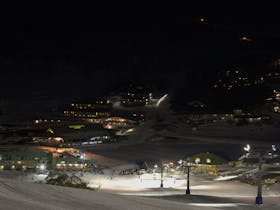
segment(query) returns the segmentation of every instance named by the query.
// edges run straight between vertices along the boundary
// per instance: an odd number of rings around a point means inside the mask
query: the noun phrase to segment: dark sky
[[[182,5],[166,5],[162,7],[158,6],[141,5],[135,6],[112,5],[104,7],[92,7],[79,11],[66,9],[53,12],[49,10],[43,12],[39,9],[27,19],[22,21],[18,18],[12,24],[8,21],[2,26],[3,36],[1,44],[1,67],[3,71],[2,82],[6,90],[7,95],[16,95],[22,92],[28,94],[38,92],[51,95],[56,94],[92,94],[121,81],[138,81],[144,83],[164,84],[169,88],[179,88],[192,81],[199,81],[219,70],[233,66],[238,66],[244,57],[262,55],[274,57],[279,53],[280,42],[279,19],[276,13],[264,9],[261,13],[254,9],[238,11],[229,7],[211,9],[206,7],[188,10]],[[254,42],[248,46],[240,43],[239,36],[247,35],[253,38]],[[201,17],[205,18],[207,24],[198,24]]]

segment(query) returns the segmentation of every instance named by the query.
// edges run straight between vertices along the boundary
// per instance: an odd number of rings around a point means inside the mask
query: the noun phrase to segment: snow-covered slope
[[[20,181],[4,179],[0,178],[0,209],[11,210],[38,210],[42,209],[47,210],[78,210],[76,209],[85,210],[89,209],[102,210],[126,210],[130,209],[134,210],[167,209],[177,210],[186,209],[194,210],[197,209],[203,209],[210,210],[214,208],[192,206],[185,203],[182,203],[164,200],[139,197],[118,195],[94,191],[70,188],[40,184],[20,182]]]

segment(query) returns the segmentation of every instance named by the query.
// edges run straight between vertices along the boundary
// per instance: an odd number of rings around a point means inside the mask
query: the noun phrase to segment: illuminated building
[[[206,106],[206,104],[200,101],[199,101],[195,100],[197,101],[192,101],[188,103],[189,106],[195,108],[205,108]]]
[[[74,118],[101,118],[108,117],[110,116],[110,112],[112,108],[112,103],[109,101],[111,100],[96,100],[93,102],[74,102],[69,105],[68,109],[63,112],[64,114],[64,116]]]
[[[148,105],[150,103],[150,99],[149,95],[133,93],[129,92],[129,93],[126,94],[128,95],[123,95],[121,100],[121,104],[125,106],[141,106]]]
[[[97,118],[108,117],[110,116],[110,112],[102,111],[81,111],[73,110],[69,111],[71,110],[66,110],[65,112],[64,110],[64,115],[68,117],[77,118]]]
[[[98,144],[103,144],[116,142],[116,138],[112,138],[111,136],[106,135],[104,136],[98,136],[92,137],[89,139],[80,143],[81,146],[93,145]]]
[[[124,128],[131,127],[137,124],[137,122],[133,120],[126,119],[121,117],[108,117],[110,118],[93,119],[88,119],[88,122],[98,124],[102,124],[103,127],[107,129],[113,129]]]
[[[84,110],[101,109],[111,109],[112,107],[112,102],[111,104],[110,100],[96,100],[92,102],[74,102],[70,104],[71,107],[76,109],[78,110],[81,109],[79,110]]]
[[[64,142],[64,139],[60,137],[33,137],[32,139],[33,143],[44,143],[55,144],[59,144]]]
[[[95,167],[97,162],[93,159],[87,159],[87,158],[83,156],[79,156],[75,157],[70,155],[64,154],[62,154],[58,157],[53,158],[53,167],[57,170],[79,170],[81,169]]]
[[[268,103],[271,104],[272,107],[274,112],[276,113],[280,113],[280,92],[276,90],[273,90],[273,94],[271,95],[272,96],[264,100]]]
[[[211,122],[209,123],[213,122],[226,121],[224,122],[233,121],[234,119],[234,114],[219,113],[215,114],[216,113],[211,114],[201,113],[191,113],[186,115],[187,122],[202,122],[204,123]]]
[[[249,123],[255,123],[264,122],[270,119],[270,117],[266,115],[260,115],[247,113],[243,113],[243,110],[239,109],[234,109],[232,113],[216,113],[192,112],[186,115],[187,124],[188,123],[209,123],[214,122],[214,123],[218,122],[222,122]]]
[[[266,120],[269,120],[270,118],[269,116],[261,115],[245,114],[241,114],[243,115],[238,115],[234,116],[234,118],[235,122],[242,123],[255,123],[262,122]]]
[[[280,113],[280,107],[279,106],[275,106],[274,108],[274,112],[279,113]]]
[[[216,88],[228,90],[231,90],[235,88],[248,87],[262,85],[265,81],[264,77],[260,76],[254,77],[250,77],[239,70],[227,70],[227,71],[219,73],[219,78],[218,80],[214,82],[213,87]]]
[[[0,170],[22,170],[35,169],[39,167],[40,165],[44,164],[45,168],[48,169],[51,167],[52,154],[48,152],[35,150],[18,150],[14,151],[0,151]]]
[[[280,91],[278,91],[274,90],[273,93],[274,93],[274,97],[276,101],[280,101]]]
[[[150,104],[153,98],[153,96],[151,91],[149,88],[141,87],[143,86],[138,86],[130,85],[127,89],[126,91],[122,92],[121,97],[121,104],[124,106],[142,106]]]
[[[39,118],[41,119],[37,119],[32,122],[37,125],[42,125],[53,124],[58,125],[62,123],[62,120],[60,119],[43,119]]]
[[[131,119],[136,121],[140,122],[145,120],[145,115],[142,113],[135,113],[131,114]]]

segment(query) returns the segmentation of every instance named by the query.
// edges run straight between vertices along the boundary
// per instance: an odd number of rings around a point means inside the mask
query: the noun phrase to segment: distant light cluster
[[[221,88],[226,90],[230,90],[236,88],[244,87],[248,87],[262,85],[264,82],[264,77],[258,76],[260,77],[252,78],[248,77],[250,76],[245,76],[245,74],[238,70],[228,70],[224,72],[216,82],[215,80],[213,87],[216,88]]]

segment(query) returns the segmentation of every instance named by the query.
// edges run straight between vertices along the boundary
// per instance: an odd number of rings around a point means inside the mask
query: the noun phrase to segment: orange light
[[[252,41],[252,39],[245,36],[244,36],[240,38],[241,41],[245,41],[250,42]]]

